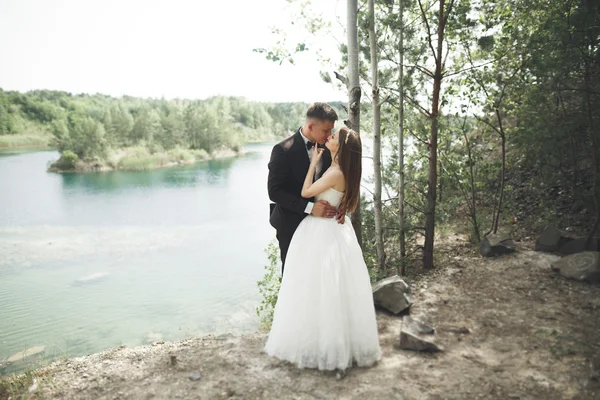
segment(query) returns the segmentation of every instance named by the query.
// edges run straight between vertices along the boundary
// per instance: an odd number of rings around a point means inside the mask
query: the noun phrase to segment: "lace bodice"
[[[336,190],[332,188],[330,188],[315,197],[316,201],[318,201],[322,200],[326,201],[332,206],[337,207],[339,206],[344,195],[344,192],[341,192]]]

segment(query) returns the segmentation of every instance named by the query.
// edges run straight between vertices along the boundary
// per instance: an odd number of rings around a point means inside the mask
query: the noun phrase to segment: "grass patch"
[[[50,145],[52,138],[51,136],[44,136],[25,134],[15,134],[13,135],[0,135],[0,148],[8,148],[31,147],[46,147]]]
[[[0,376],[0,399],[31,399],[33,394],[29,393],[29,389],[34,383],[35,378],[38,386],[36,392],[38,392],[45,383],[46,385],[46,374],[33,369],[29,369],[19,375],[5,376]]]
[[[211,157],[209,155],[205,150],[192,150],[177,148],[167,151],[167,156],[170,162],[189,162],[195,160],[205,160]]]
[[[144,170],[154,168],[165,164],[169,161],[165,154],[158,153],[152,154],[145,148],[141,147],[137,147],[133,148],[125,149],[125,153],[118,162],[118,168],[126,170]]]
[[[145,147],[133,147],[124,149],[124,154],[117,163],[118,169],[129,170],[145,170],[164,166],[172,163],[191,162],[211,158],[205,150],[190,150],[178,148],[170,150],[166,152],[159,152],[151,154]]]

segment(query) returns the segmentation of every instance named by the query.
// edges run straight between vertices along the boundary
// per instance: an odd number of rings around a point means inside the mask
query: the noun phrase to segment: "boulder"
[[[480,254],[484,257],[493,257],[500,256],[506,254],[513,253],[516,249],[515,243],[509,236],[502,234],[490,234],[481,241],[480,246]]]
[[[600,252],[593,252],[587,251],[581,253],[573,254],[562,258],[556,261],[551,264],[551,269],[558,272],[565,277],[573,280],[589,282],[600,282]]]
[[[408,309],[412,305],[411,293],[411,289],[397,274],[380,281],[373,285],[372,289],[375,305],[387,310],[395,314],[398,314],[403,311]]]
[[[575,236],[567,232],[558,229],[552,226],[547,226],[544,230],[540,235],[536,241],[535,250],[537,251],[552,252],[556,252],[560,250],[563,246],[574,239],[575,239]]]
[[[432,341],[434,329],[409,316],[404,316],[402,327],[400,334],[400,339],[399,348],[406,350],[432,352],[437,352],[442,350]]]
[[[591,242],[589,246],[587,246],[587,237],[579,237],[565,243],[559,250],[559,253],[563,255],[569,255],[578,253],[586,251],[598,251],[600,243],[600,238],[593,237]]]
[[[407,329],[418,334],[434,334],[435,331],[434,328],[427,325],[418,319],[412,317],[407,315],[403,317],[403,326],[406,326]]]

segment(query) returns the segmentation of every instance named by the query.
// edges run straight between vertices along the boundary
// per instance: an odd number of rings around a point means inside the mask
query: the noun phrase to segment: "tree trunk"
[[[481,242],[481,235],[479,229],[477,218],[476,203],[475,181],[474,170],[474,161],[472,155],[472,151],[470,142],[469,142],[467,134],[463,125],[463,133],[468,154],[468,158],[470,174],[470,184],[471,204],[470,208],[471,216],[474,232],[478,244]]]
[[[594,168],[593,185],[592,191],[595,211],[595,219],[591,229],[587,236],[586,243],[586,248],[590,248],[595,234],[600,224],[600,196],[598,192],[598,181],[600,174],[600,162],[598,158],[598,145],[596,135],[594,128],[594,120],[592,108],[590,80],[590,68],[589,61],[586,61],[585,81],[586,87],[586,105],[589,122],[588,130],[592,146],[592,156]]]
[[[500,114],[498,109],[496,109],[496,113],[499,125],[499,129],[501,138],[502,158],[501,174],[500,183],[500,193],[498,201],[498,206],[497,213],[495,217],[493,228],[493,233],[496,234],[498,229],[499,223],[499,219],[502,209],[505,182],[506,162],[506,136],[504,131],[502,122]]]
[[[371,65],[372,91],[373,123],[373,157],[374,179],[374,210],[376,237],[377,263],[379,272],[384,271],[385,267],[386,256],[384,247],[383,232],[382,199],[381,153],[381,107],[379,99],[378,72],[377,39],[375,29],[375,21],[374,0],[368,0],[368,8],[369,38]]]
[[[358,30],[357,21],[358,11],[357,0],[347,0],[347,24],[348,46],[348,83],[349,100],[348,111],[349,115],[348,122],[350,128],[354,130],[357,134],[360,134],[360,106],[361,92],[359,80],[359,69]],[[362,236],[361,223],[360,200],[357,209],[351,214],[351,219],[359,244],[362,249]]]
[[[439,180],[438,193],[438,202],[442,203],[444,180],[444,170],[443,172],[441,161],[440,161],[438,170],[439,177],[438,175]]]
[[[429,164],[428,185],[426,213],[425,239],[423,259],[425,269],[430,269],[434,268],[433,252],[434,245],[435,223],[436,196],[437,182],[437,156],[438,134],[439,101],[440,99],[441,85],[443,77],[442,73],[443,45],[446,16],[444,12],[445,0],[439,0],[438,32],[437,33],[437,49],[434,54],[435,62],[434,83],[433,88],[432,109],[430,114],[431,124],[429,147]],[[426,14],[421,4],[423,19],[427,18]]]
[[[438,124],[438,113],[434,111],[431,116],[430,146],[429,157],[428,189],[427,196],[426,215],[425,238],[423,260],[425,269],[430,269],[434,268],[433,255],[435,224],[436,190],[437,170],[437,146]],[[434,93],[433,110],[437,108],[439,100],[439,83],[436,77],[434,85]],[[436,99],[436,92],[438,95]]]
[[[404,202],[405,191],[404,187],[405,183],[404,160],[404,84],[403,80],[404,70],[403,66],[404,52],[404,25],[403,21],[404,5],[404,0],[399,0],[400,6],[399,15],[400,21],[399,44],[399,129],[399,187],[398,191],[399,211],[399,233],[400,249],[401,275],[405,275],[406,271],[406,258],[405,227]]]

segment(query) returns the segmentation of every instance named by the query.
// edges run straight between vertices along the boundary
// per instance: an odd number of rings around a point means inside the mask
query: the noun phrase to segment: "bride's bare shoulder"
[[[327,170],[323,175],[325,176],[326,175],[330,176],[333,178],[341,177],[343,180],[343,174],[341,170],[338,166],[330,166]]]
[[[337,190],[343,192],[345,189],[345,181],[344,176],[341,170],[338,166],[331,166],[326,172],[326,174],[330,176],[329,177],[333,183],[332,187]]]

